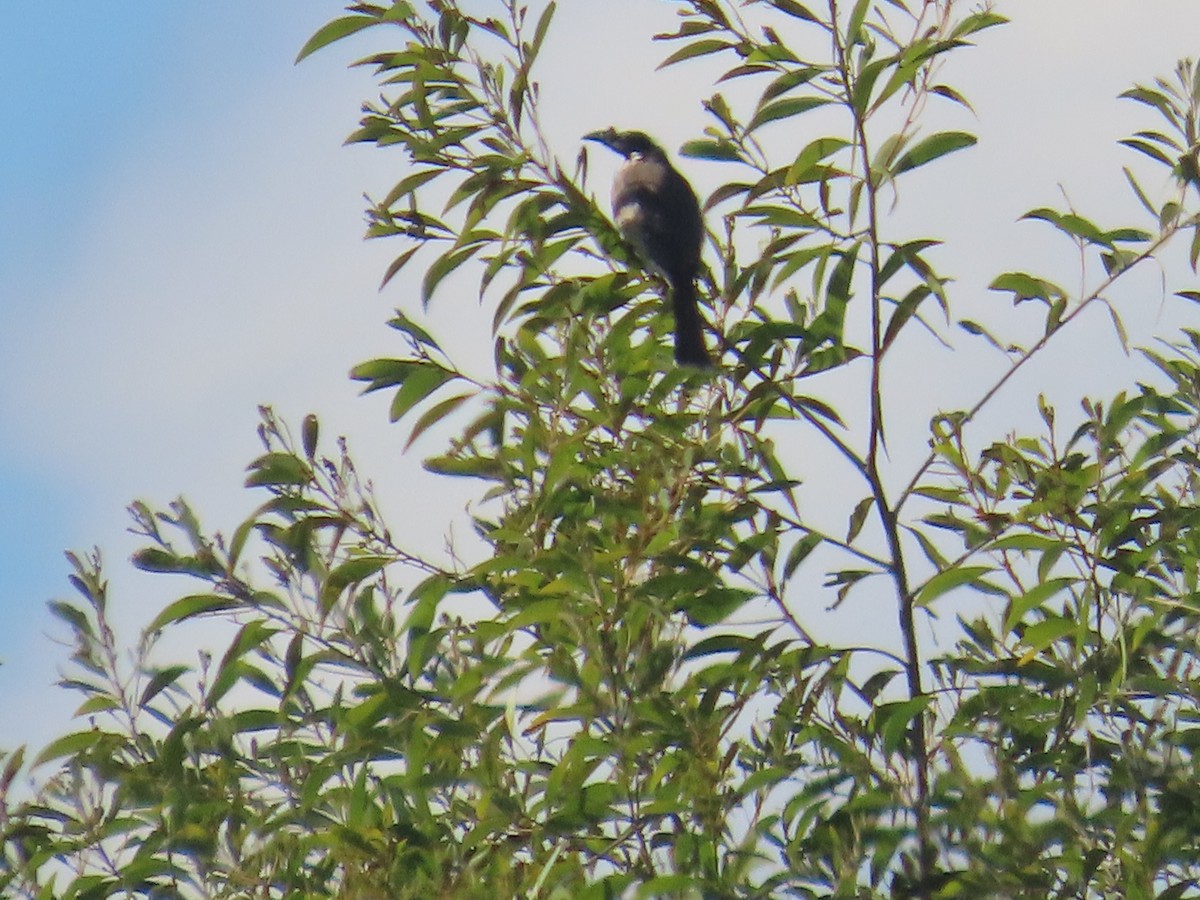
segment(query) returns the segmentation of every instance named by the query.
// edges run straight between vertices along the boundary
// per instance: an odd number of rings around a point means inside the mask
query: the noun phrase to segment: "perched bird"
[[[618,229],[634,248],[644,264],[665,278],[669,286],[675,325],[675,360],[680,364],[707,368],[712,364],[705,347],[701,319],[698,308],[695,281],[699,270],[704,227],[700,205],[693,190],[685,178],[670,165],[662,148],[643,132],[608,129],[586,134],[583,139],[602,143],[626,159],[615,177],[612,190],[613,215]]]

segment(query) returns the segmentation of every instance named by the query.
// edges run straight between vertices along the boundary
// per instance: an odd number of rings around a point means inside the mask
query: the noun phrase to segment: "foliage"
[[[15,796],[23,751],[5,759],[1,884],[8,895],[194,897],[1184,897],[1200,891],[1198,740],[1200,333],[1175,334],[1144,354],[1161,376],[1105,400],[1084,400],[1082,423],[1065,429],[1042,401],[1043,431],[979,445],[971,426],[1007,383],[1093,307],[1109,305],[1115,287],[1179,236],[1200,256],[1200,224],[1195,207],[1200,71],[1193,65],[1126,94],[1163,119],[1125,143],[1178,177],[1172,195],[1156,199],[1126,170],[1144,220],[1106,230],[1073,209],[1036,208],[1027,217],[1059,233],[1087,276],[1076,290],[1022,269],[999,274],[992,289],[1042,310],[1038,331],[1019,345],[994,335],[995,323],[960,319],[935,238],[902,234],[891,207],[918,203],[908,175],[974,143],[967,131],[922,131],[926,106],[967,107],[963,93],[940,79],[942,61],[1004,20],[956,1],[870,3],[684,0],[664,65],[723,60],[721,79],[758,92],[749,105],[708,97],[712,126],[683,153],[721,166],[727,181],[708,198],[707,314],[722,336],[723,369],[714,376],[672,367],[658,283],[638,270],[586,185],[586,159],[564,168],[539,122],[535,63],[554,32],[554,5],[491,4],[503,16],[478,18],[449,0],[357,5],[314,35],[300,55],[381,25],[404,45],[364,59],[386,90],[351,139],[401,148],[411,165],[370,212],[370,234],[407,239],[383,282],[419,266],[421,306],[462,302],[468,276],[495,309],[494,374],[445,350],[410,304],[390,321],[405,350],[354,369],[367,391],[391,391],[391,417],[417,436],[452,434],[426,465],[441,476],[480,479],[476,549],[433,561],[404,551],[343,446],[324,450],[312,416],[296,438],[266,409],[247,484],[266,499],[228,538],[205,529],[182,499],[165,512],[134,504],[141,570],[183,575],[195,586],[156,615],[128,664],[107,623],[108,591],[98,555],[72,556],[80,601],[52,605],[75,637],[72,677],[88,726],[55,741],[32,760],[45,775],[33,800]],[[993,344],[1006,367],[969,408],[936,413],[923,429],[887,388],[901,351],[940,341]],[[892,646],[813,637],[814,610],[859,601],[895,621]],[[194,666],[156,662],[157,640],[203,618],[235,626],[226,649]],[[841,480],[838,510],[806,505],[805,481]],[[843,468],[815,472],[799,446],[819,440]],[[914,469],[888,463],[903,442],[930,450]],[[964,611],[919,639],[921,617]],[[971,365],[949,348],[929,365]]]

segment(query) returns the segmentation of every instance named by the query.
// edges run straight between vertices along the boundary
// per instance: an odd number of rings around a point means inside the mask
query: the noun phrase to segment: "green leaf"
[[[281,452],[272,452],[263,455],[251,463],[245,483],[247,487],[266,486],[304,485],[312,481],[314,474],[307,462],[294,454]]]
[[[373,16],[356,15],[343,17],[334,20],[321,27],[304,45],[293,62],[298,63],[316,51],[330,44],[378,23],[379,19]]]
[[[526,51],[526,64],[530,66],[537,56],[543,43],[556,9],[556,2],[549,2],[542,12],[535,27],[534,36]]]
[[[65,623],[78,635],[83,636],[90,640],[95,640],[95,631],[90,620],[85,612],[72,604],[61,601],[49,601],[48,606],[51,613]],[[162,551],[158,551],[172,561],[175,557]],[[173,567],[165,571],[177,571]]]
[[[656,69],[661,70],[670,66],[686,60],[730,49],[734,45],[726,41],[714,39],[705,39],[696,41],[686,45],[667,57]]]
[[[1023,533],[1007,535],[996,540],[992,545],[993,549],[1004,551],[1037,552],[1039,553],[1062,547],[1062,542],[1056,539],[1035,534]]]
[[[321,589],[319,605],[323,613],[327,613],[346,589],[375,575],[393,561],[390,557],[374,555],[363,555],[349,558],[335,567],[329,574]]]
[[[429,428],[453,412],[465,402],[477,396],[476,391],[454,395],[433,405],[420,416],[414,424],[404,446],[405,451]]]
[[[933,293],[926,284],[921,284],[914,287],[900,302],[889,317],[882,343],[882,349],[887,350],[905,325],[916,313],[922,301]]]
[[[452,380],[459,378],[457,374],[430,362],[416,364],[409,372],[402,385],[393,398],[389,411],[390,421],[395,422],[416,405],[424,400],[438,388]]]
[[[758,109],[748,125],[746,131],[750,132],[767,123],[797,116],[812,109],[826,105],[832,101],[819,97],[797,97],[795,98],[786,98],[769,103]]]
[[[772,7],[794,17],[816,23],[821,22],[816,16],[803,5],[793,0],[767,0]]]
[[[712,587],[697,593],[689,595],[675,606],[677,610],[684,613],[693,625],[708,626],[717,624],[730,616],[754,597],[753,592],[744,589],[731,587]]]
[[[863,26],[866,16],[872,5],[873,0],[857,0],[855,6],[851,12],[845,30],[847,44],[852,46],[866,42],[866,37],[863,31]]]
[[[1163,151],[1153,144],[1146,141],[1133,138],[1121,139],[1118,143],[1135,150],[1168,167],[1174,168],[1176,162]]]
[[[272,686],[256,668],[245,663],[243,657],[278,633],[279,629],[268,626],[266,622],[260,619],[254,619],[244,624],[223,656],[205,698],[205,705],[211,709],[241,679],[272,693]]]
[[[1065,296],[1064,290],[1051,282],[1020,272],[1009,272],[996,277],[989,286],[990,290],[1012,292],[1014,302],[1018,303],[1031,299],[1038,299],[1048,304]]]
[[[426,470],[436,474],[443,474],[464,477],[474,477],[494,481],[504,481],[507,470],[504,465],[496,459],[473,457],[466,458],[443,455],[426,459],[423,464]]]
[[[402,199],[413,193],[419,188],[434,179],[446,173],[447,169],[441,166],[433,168],[419,170],[403,178],[392,188],[379,205],[384,209],[389,209]]]
[[[873,504],[874,499],[871,495],[860,500],[856,505],[850,516],[848,525],[846,542],[851,542],[856,538],[860,531]]]
[[[684,157],[735,162],[741,161],[741,155],[735,144],[725,140],[712,141],[708,140],[695,140],[685,143],[680,150],[680,155]]]
[[[350,378],[357,381],[367,381],[367,385],[363,390],[364,394],[403,383],[413,369],[422,365],[421,361],[380,358],[356,365],[350,372]]]
[[[427,271],[422,281],[421,300],[424,307],[428,307],[437,287],[442,280],[478,253],[483,247],[484,243],[473,243],[444,254],[434,261]]]
[[[1051,645],[1062,638],[1073,633],[1081,627],[1079,623],[1072,619],[1051,614],[1046,620],[1029,626],[1024,632],[1021,638],[1022,645],[1029,649],[1021,657],[1022,662],[1028,662]]]
[[[174,665],[157,670],[143,691],[139,701],[139,706],[145,708],[154,697],[164,689],[175,682],[181,676],[189,671],[189,667],[185,665]]]
[[[1005,618],[1004,627],[1006,631],[1012,631],[1030,610],[1040,608],[1052,597],[1061,591],[1067,589],[1075,583],[1075,579],[1067,577],[1059,577],[1041,583],[1013,600]]]
[[[874,711],[877,733],[881,736],[885,753],[891,754],[897,751],[909,730],[912,721],[926,710],[932,701],[932,697],[922,696],[898,702],[881,704]]]
[[[802,149],[788,168],[783,180],[784,184],[789,185],[808,183],[828,176],[830,170],[829,166],[818,165],[821,161],[838,152],[851,146],[849,142],[839,138],[826,137],[815,140]]]
[[[206,614],[220,612],[241,607],[241,602],[229,597],[225,597],[215,594],[198,594],[184,597],[171,603],[156,616],[146,628],[147,632],[159,631],[168,625]]]
[[[789,580],[801,564],[811,553],[818,546],[823,542],[823,538],[818,534],[810,533],[799,540],[790,548],[783,567],[783,581]]]
[[[958,587],[970,584],[980,589],[982,577],[995,570],[990,566],[959,566],[934,575],[921,587],[914,597],[914,605],[918,607],[926,607],[940,596]],[[995,591],[988,585],[988,592]]]
[[[72,733],[52,741],[41,751],[30,766],[36,767],[52,760],[67,756],[72,756],[95,746],[108,737],[107,733],[94,728],[86,731]]]
[[[1046,221],[1065,233],[1089,243],[1107,246],[1111,245],[1111,240],[1099,227],[1092,222],[1074,213],[1061,213],[1048,208],[1038,208],[1027,213],[1021,218]]]
[[[974,145],[977,141],[976,136],[963,132],[942,132],[930,136],[920,141],[899,158],[893,166],[892,173],[896,175],[912,170],[951,153]]]
[[[380,282],[379,289],[382,290],[403,268],[415,255],[423,246],[419,244],[406,250],[397,256],[387,268]]]

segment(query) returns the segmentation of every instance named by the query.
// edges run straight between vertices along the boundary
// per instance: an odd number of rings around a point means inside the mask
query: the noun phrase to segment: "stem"
[[[910,588],[904,558],[897,511],[890,507],[879,468],[879,450],[885,443],[882,390],[883,333],[879,246],[878,185],[872,172],[866,124],[869,111],[858,112],[852,101],[854,81],[846,50],[837,32],[837,0],[829,0],[835,53],[847,94],[846,103],[853,116],[856,139],[861,158],[867,215],[866,238],[868,244],[871,282],[870,304],[872,353],[869,394],[870,416],[868,447],[864,468],[888,547],[890,569],[898,599],[898,622],[904,646],[904,665],[909,698],[924,696],[920,651],[915,630],[914,596]],[[910,755],[916,782],[915,813],[917,840],[918,874],[916,896],[928,899],[936,857],[930,826],[929,759],[925,717],[923,713],[913,717],[908,736]]]
[[[1110,274],[1068,314],[1063,317],[1058,326],[1045,334],[1010,366],[971,408],[958,418],[958,426],[960,430],[972,421],[1014,375],[1028,362],[1046,347],[1054,335],[1061,331],[1087,308],[1100,298],[1122,275],[1130,271],[1139,264],[1154,257],[1161,248],[1182,228],[1195,225],[1195,218],[1187,222],[1174,224],[1165,230],[1141,253],[1123,268]],[[896,506],[897,513],[913,494],[918,482],[936,459],[936,450],[931,450],[902,491]]]
[[[856,123],[865,172],[871,276],[871,312],[872,346],[870,386],[870,427],[866,472],[885,537],[891,562],[889,566],[899,600],[898,618],[904,649],[904,667],[910,699],[924,695],[920,652],[916,634],[913,593],[910,589],[901,542],[898,511],[889,505],[878,463],[879,449],[885,443],[881,391],[882,345],[881,297],[877,201],[877,191],[870,172],[864,124],[860,118]],[[929,760],[924,713],[913,718],[910,728],[909,741],[916,782],[916,821],[920,878],[918,896],[927,897],[935,860],[935,852],[931,836],[929,788]]]

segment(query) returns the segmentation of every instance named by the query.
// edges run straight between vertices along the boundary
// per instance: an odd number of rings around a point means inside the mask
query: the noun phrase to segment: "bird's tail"
[[[679,283],[673,286],[671,291],[675,328],[675,359],[678,364],[702,368],[710,368],[712,363],[705,346],[703,334],[703,324],[698,308],[695,285],[693,281],[681,279]]]

